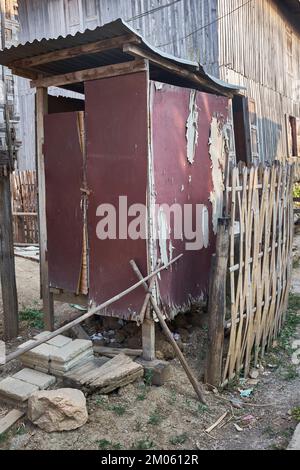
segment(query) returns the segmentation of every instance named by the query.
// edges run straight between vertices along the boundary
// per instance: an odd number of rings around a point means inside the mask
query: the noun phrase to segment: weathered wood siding
[[[284,157],[287,155],[286,125],[286,114],[298,117],[300,116],[300,34],[293,27],[274,1],[270,0],[254,0],[226,17],[225,14],[236,9],[242,4],[241,0],[218,0],[218,16],[225,16],[219,23],[219,50],[220,78],[245,87],[245,94],[255,101],[256,106],[259,143],[259,156],[261,161]],[[292,58],[292,73],[288,73],[287,34],[287,28],[292,30],[293,53]]]
[[[175,55],[200,61],[205,67],[206,71],[225,80],[245,87],[245,94],[256,102],[259,147],[259,160],[271,160],[287,155],[286,122],[286,115],[300,116],[300,76],[300,34],[291,25],[274,0],[183,0],[19,0],[20,34],[20,42],[32,41],[35,39],[48,38],[96,27],[119,17],[124,18],[152,44]],[[34,139],[29,118],[33,115],[34,98],[23,84],[20,94],[21,133],[23,144],[19,153],[20,169],[34,169]],[[288,73],[286,28],[291,28],[293,41],[293,74]]]
[[[208,72],[216,76],[218,75],[218,41],[216,17],[216,8],[217,0],[76,0],[19,0],[20,33],[19,38],[21,43],[38,39],[54,37],[61,35],[74,34],[78,31],[83,31],[87,28],[91,29],[120,17],[126,20],[152,44],[160,47],[164,50],[178,56],[200,61],[205,67]],[[34,113],[34,97],[25,80],[21,79],[21,87],[19,91],[20,99],[21,128],[22,144],[19,153],[19,169],[34,169],[35,165],[34,138],[34,129],[32,129],[32,117]],[[188,36],[193,31],[208,23],[212,23],[208,28]],[[60,93],[70,96],[66,91]]]

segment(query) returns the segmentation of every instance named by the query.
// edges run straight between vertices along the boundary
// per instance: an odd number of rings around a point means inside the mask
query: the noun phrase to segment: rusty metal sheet
[[[183,252],[185,257],[176,266],[164,273],[159,282],[159,286],[162,302],[166,310],[171,310],[173,314],[189,305],[190,299],[199,300],[207,295],[211,257],[215,248],[215,238],[212,225],[212,208],[209,199],[213,186],[209,145],[210,127],[213,116],[217,116],[221,119],[226,119],[227,115],[228,99],[168,85],[159,86],[151,82],[152,109],[151,114],[152,125],[154,176],[156,205],[178,203],[183,209],[184,204],[192,204],[193,219],[195,228],[195,218],[196,204],[202,204],[207,207],[209,224],[208,239],[208,247],[190,251],[185,248],[187,240],[183,233],[183,240],[174,239],[174,226],[171,218],[171,232],[170,241],[166,241],[165,252],[169,259]],[[194,155],[188,155],[187,140],[194,135],[186,136],[189,131],[193,131],[197,125],[198,134]],[[158,235],[157,246],[157,257],[163,257],[161,242]],[[195,92],[195,108],[191,110],[191,98]],[[157,219],[157,233],[161,230]],[[189,119],[193,119],[188,125]]]
[[[45,160],[46,192],[46,205],[48,248],[48,256],[50,285],[71,292],[76,292],[81,264],[83,222],[80,204],[83,160],[79,142],[77,126],[77,111],[68,113],[50,114],[45,116],[44,122],[45,128],[45,142],[44,146]]]
[[[97,237],[96,228],[100,218],[96,216],[97,207],[101,204],[112,204],[118,212],[119,196],[127,196],[129,205],[137,203],[146,204],[148,136],[147,121],[147,74],[144,72],[106,79],[92,81],[85,83],[87,147],[87,176],[88,186],[91,191],[89,198],[88,217],[90,272],[90,289],[89,298],[94,304],[99,304],[136,282],[136,278],[128,262],[134,258],[145,274],[147,267],[146,240],[120,239],[118,235],[119,225],[117,221],[117,238],[101,240]],[[128,319],[141,308],[145,292],[140,288],[113,305],[104,314]]]

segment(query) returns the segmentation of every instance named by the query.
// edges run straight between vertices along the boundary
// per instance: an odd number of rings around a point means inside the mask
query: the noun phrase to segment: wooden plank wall
[[[230,15],[226,16],[227,11],[232,11],[247,1],[235,0],[218,0],[218,16],[224,17],[219,23],[219,49],[220,79],[246,87],[245,95],[255,100],[256,106],[259,137],[259,153],[260,161],[270,161],[276,158],[280,159],[287,155],[286,132],[286,113],[298,117],[300,116],[300,84],[299,80],[300,60],[300,35],[294,27],[292,35],[293,41],[293,74],[288,73],[286,29],[293,28],[274,0],[253,0]]]
[[[126,20],[153,45],[159,46],[163,50],[178,56],[200,61],[211,74],[218,76],[218,42],[216,16],[217,12],[216,7],[217,0],[181,0],[177,1],[169,0],[53,0],[34,2],[30,0],[19,0],[20,35],[19,39],[21,43],[38,39],[54,37],[61,35],[74,34],[78,31],[83,31],[87,28],[91,29],[120,17]],[[29,89],[28,81],[24,79],[19,79],[21,84],[20,97],[21,131],[22,146],[19,151],[19,170],[35,169],[34,140],[35,131],[28,132],[32,116],[34,112],[34,100]],[[202,24],[211,24],[208,28],[186,38],[191,32],[197,30]],[[65,96],[76,96],[69,91],[60,91]],[[55,89],[50,86],[48,93],[53,94]],[[169,3],[170,7],[163,7]]]
[[[38,229],[37,206],[37,192],[36,175],[34,171],[22,171],[18,172],[14,172],[11,176],[11,185],[12,203],[13,219],[14,241],[16,243],[38,243]]]

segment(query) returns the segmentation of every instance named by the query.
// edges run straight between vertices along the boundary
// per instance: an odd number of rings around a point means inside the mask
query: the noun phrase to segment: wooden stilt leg
[[[40,255],[40,263],[41,285],[43,304],[44,320],[45,328],[48,330],[53,331],[54,327],[54,319],[53,296],[49,289],[49,278],[47,254],[47,235],[46,212],[45,172],[44,155],[43,151],[44,137],[44,116],[48,110],[48,101],[47,88],[38,87],[36,91],[36,118],[37,160],[38,188],[39,229]]]
[[[142,326],[142,341],[143,355],[143,359],[148,360],[150,361],[155,359],[155,323],[152,319],[148,318],[145,318],[143,323]]]

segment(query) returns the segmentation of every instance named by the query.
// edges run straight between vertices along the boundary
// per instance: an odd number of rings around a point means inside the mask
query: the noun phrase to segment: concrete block
[[[300,450],[300,422],[297,426],[291,441],[287,449],[288,450]]]
[[[34,370],[27,368],[25,368],[13,375],[13,378],[15,378],[36,386],[41,390],[43,390],[54,384],[56,382],[56,378],[50,375]]]
[[[165,384],[170,378],[171,374],[171,368],[170,364],[166,361],[156,359],[149,361],[139,358],[135,361],[139,363],[144,367],[145,373],[145,377],[149,376],[152,385],[161,386]]]
[[[34,385],[12,377],[7,377],[0,382],[0,397],[4,399],[14,400],[22,402],[25,402],[33,392],[38,391],[38,386]]]
[[[51,362],[61,363],[68,362],[75,358],[86,351],[92,350],[92,341],[86,340],[76,339],[65,346],[61,348],[56,348],[51,355]]]
[[[59,335],[55,337],[48,341],[47,342],[46,344],[51,345],[56,347],[61,348],[67,345],[72,342],[72,339],[64,336],[63,335]]]

